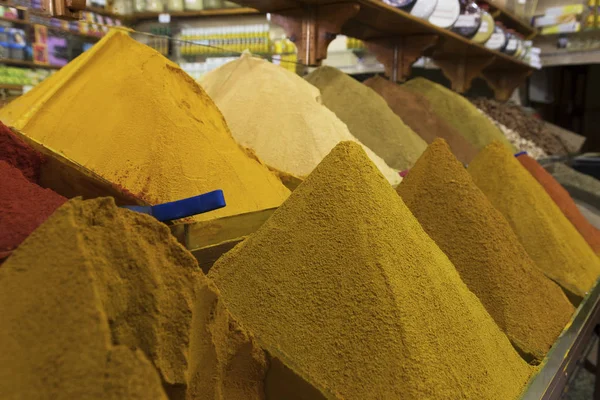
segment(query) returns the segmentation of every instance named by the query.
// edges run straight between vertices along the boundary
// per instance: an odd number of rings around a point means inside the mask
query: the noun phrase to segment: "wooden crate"
[[[272,214],[276,208],[273,208],[264,210],[205,221],[175,224],[170,227],[172,233],[177,239],[182,244],[195,256],[204,272],[207,273],[218,258],[223,254],[228,251],[258,229]]]

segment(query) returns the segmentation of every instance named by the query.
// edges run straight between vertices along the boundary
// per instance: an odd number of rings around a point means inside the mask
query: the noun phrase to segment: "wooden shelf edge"
[[[241,8],[212,9],[193,11],[175,11],[171,12],[165,11],[164,13],[168,14],[173,18],[198,18],[205,17],[228,16],[239,16],[261,14],[261,12],[253,8],[245,7]],[[136,13],[124,17],[129,21],[133,21],[133,22],[146,20],[157,19],[161,13],[155,12],[145,12],[141,13]]]
[[[61,66],[37,64],[31,61],[17,60],[10,59],[4,58],[0,58],[0,64],[3,64],[15,66],[19,66],[32,68],[51,69],[58,69],[62,68]]]

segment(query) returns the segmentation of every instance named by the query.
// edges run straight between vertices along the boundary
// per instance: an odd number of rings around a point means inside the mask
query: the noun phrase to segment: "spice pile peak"
[[[358,399],[402,398],[407,399],[444,398],[514,399],[518,396],[531,372],[476,297],[469,291],[448,259],[423,230],[400,198],[357,143],[341,142],[331,152],[259,230],[218,260],[209,273],[222,293],[225,302],[234,317],[255,335],[264,348],[293,365],[296,371],[318,387],[324,387],[337,398]]]
[[[157,204],[181,199],[223,188],[228,207],[194,217],[200,220],[278,207],[290,193],[272,172],[235,143],[219,110],[205,92],[178,66],[147,46],[137,42],[121,31],[112,30],[101,41],[29,92],[0,110],[0,120],[20,130],[29,137],[126,190],[150,204]]]
[[[238,59],[228,63],[203,76],[201,84],[223,113],[235,139],[243,146],[250,148],[270,167],[283,173],[303,178],[307,176],[339,141],[359,141],[348,131],[348,127],[321,103],[319,90],[294,73],[264,60],[254,57],[249,53],[245,53]],[[367,148],[363,147],[369,156],[392,185],[397,185],[401,181],[398,173],[389,167],[384,160]]]

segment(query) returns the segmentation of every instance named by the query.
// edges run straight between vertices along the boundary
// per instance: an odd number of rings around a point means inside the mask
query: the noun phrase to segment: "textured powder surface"
[[[68,200],[51,190],[42,188],[36,184],[29,181],[20,171],[5,161],[0,159],[0,259],[4,258],[13,250],[57,209]]]
[[[452,150],[452,153],[463,163],[468,164],[472,158],[476,155],[477,151],[466,139],[446,122],[437,116],[428,100],[422,95],[405,89],[404,87],[378,76],[365,80],[364,84],[371,88],[384,98],[391,109],[414,131],[424,140],[428,143],[432,143],[438,137],[446,140]]]
[[[538,163],[528,155],[524,154],[517,157],[519,161],[543,187],[548,194],[583,237],[594,251],[595,253],[600,254],[600,231],[590,224],[586,218],[582,215],[577,206],[567,191]]]
[[[209,273],[221,291],[227,306],[242,325],[249,329],[266,349],[285,360],[300,374],[318,386],[327,388],[336,398],[353,399],[516,399],[532,371],[520,357],[475,296],[469,291],[448,259],[423,230],[402,201],[358,145],[350,142],[341,142],[258,231],[219,259]]]
[[[60,208],[21,245],[0,269],[0,342],[4,344],[0,357],[0,399],[89,399],[128,398],[152,399],[165,398],[162,387],[171,399],[197,399],[200,393],[210,399],[262,398],[265,363],[264,354],[230,316],[224,306],[217,289],[203,274],[193,257],[171,236],[168,228],[151,217],[116,207],[112,197],[85,201],[73,199]],[[116,381],[140,381],[131,397],[111,394],[121,388],[105,378],[106,371],[114,373]],[[121,377],[122,368],[111,372],[111,354],[116,351],[124,352],[124,362],[131,375]],[[129,349],[139,349],[133,354],[128,354]],[[125,384],[125,390],[134,390]]]
[[[483,191],[494,206],[502,213],[537,266],[550,278],[561,285],[568,293],[578,297],[583,297],[596,281],[600,272],[600,261],[584,239],[568,220],[542,187],[508,150],[498,142],[494,142],[479,153],[469,166],[468,170],[479,188]]]
[[[279,66],[245,53],[237,60],[229,63],[203,76],[201,84],[223,113],[234,137],[240,144],[253,150],[267,165],[276,170],[300,177],[306,177],[338,142],[348,140],[357,141],[343,122],[321,103],[319,91],[299,76]],[[368,154],[392,185],[397,185],[401,178],[383,160],[370,150],[365,148]]]
[[[479,111],[471,102],[459,94],[452,91],[438,84],[423,78],[415,78],[403,84],[402,87],[420,94],[427,98],[437,115],[465,137],[475,148],[480,149],[489,144],[496,139],[506,145],[508,149],[515,150],[499,129],[483,115]]]
[[[26,135],[85,167],[152,204],[177,200],[222,188],[227,202],[227,207],[194,217],[199,220],[209,219],[279,206],[289,193],[278,178],[256,160],[248,156],[234,141],[220,112],[203,90],[176,65],[151,48],[137,42],[122,32],[112,31],[96,45],[29,92],[0,110],[0,120],[22,131]],[[69,110],[69,118],[64,117],[65,110]]]
[[[521,106],[510,102],[504,103],[491,99],[481,98],[471,100],[476,106],[496,121],[515,131],[521,136],[534,142],[548,154],[553,155],[562,155],[567,154],[567,149],[560,139],[549,130],[545,128],[544,122],[526,113]]]
[[[432,143],[410,171],[397,190],[408,207],[426,232],[449,258],[470,290],[475,294],[527,362],[540,363],[572,315],[574,308],[559,287],[540,271],[521,244],[506,220],[477,187],[464,167],[452,154],[447,144],[439,138]]]
[[[18,138],[9,128],[0,122],[0,160],[4,161],[21,171],[26,178],[32,182],[37,183],[39,178],[40,170],[41,165],[45,162],[45,157]]]
[[[525,151],[529,154],[536,159],[545,158],[549,155],[545,151],[534,142],[528,139],[523,138],[515,131],[511,129],[496,121],[486,114],[483,111],[479,110],[492,122],[497,126],[517,151]]]
[[[579,172],[561,163],[554,163],[545,167],[560,184],[564,186],[572,196],[583,201],[588,203],[596,208],[600,208],[600,181],[588,175]]]
[[[402,170],[412,167],[426,147],[426,142],[401,120],[402,119],[391,110],[384,99],[372,89],[362,84],[336,68],[323,65],[304,78],[321,91],[323,104],[331,110],[347,125],[350,132],[382,158],[392,167]]]

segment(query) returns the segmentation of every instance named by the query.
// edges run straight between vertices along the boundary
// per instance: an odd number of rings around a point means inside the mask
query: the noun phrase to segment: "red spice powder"
[[[0,122],[0,160],[4,160],[14,167],[20,170],[26,178],[33,182],[37,183],[38,181],[41,166],[45,161],[45,157],[18,138],[9,128]]]
[[[68,200],[49,189],[45,189],[30,181],[16,168],[0,159],[0,261],[7,256],[58,208]]]
[[[536,161],[528,155],[524,154],[516,157],[521,163],[542,186],[568,219],[572,223],[594,251],[600,255],[600,231],[593,226],[589,222],[581,213],[573,200],[565,189],[555,180],[553,176],[549,173]]]

